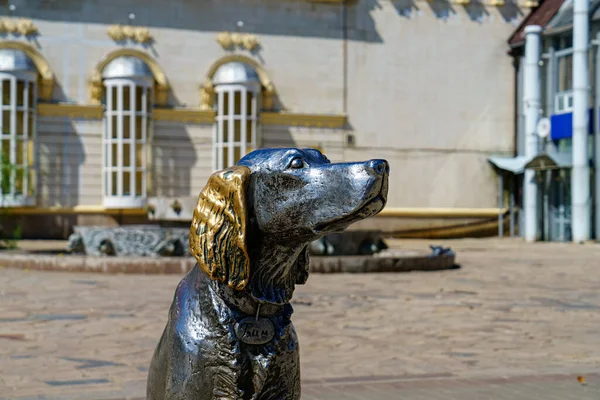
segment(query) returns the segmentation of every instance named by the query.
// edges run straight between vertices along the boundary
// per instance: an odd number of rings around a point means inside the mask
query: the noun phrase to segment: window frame
[[[103,207],[108,208],[141,208],[146,205],[148,196],[148,180],[149,164],[148,155],[152,126],[152,117],[154,93],[153,82],[151,78],[141,77],[125,77],[123,78],[110,78],[104,79],[105,101],[103,138],[102,142],[103,160],[102,192],[103,196]],[[129,145],[129,166],[123,166],[125,159],[122,154],[125,145]],[[124,93],[126,88],[129,88],[129,109],[124,108]],[[142,91],[142,107],[137,110],[137,91],[139,87]],[[129,138],[124,137],[125,120],[129,116]],[[141,145],[141,166],[137,165],[137,145]],[[140,119],[141,129],[140,139],[136,137],[138,117]],[[126,173],[129,173],[129,191],[126,190],[124,179]],[[112,194],[113,179],[115,172],[117,181],[116,186],[116,194]],[[140,174],[141,185],[139,196],[136,183],[139,172]],[[113,145],[116,145],[117,157],[113,153]],[[113,117],[116,117],[116,128],[113,124]],[[116,165],[112,165],[115,158],[117,159]],[[116,98],[112,97],[115,88]]]
[[[261,85],[255,81],[242,83],[220,84],[215,86],[215,122],[213,126],[213,170],[221,170],[235,164],[244,156],[258,147],[260,131],[259,116],[261,93]],[[236,131],[235,126],[238,121],[240,126],[239,141],[235,141]],[[238,92],[240,96],[239,113],[236,109],[236,96]],[[224,159],[223,148],[227,148],[227,163]],[[236,147],[240,149],[239,158],[237,158],[235,152]],[[224,140],[225,129],[227,127],[227,140]],[[247,104],[249,96],[251,104]],[[228,104],[225,109],[226,99]],[[250,125],[250,132],[247,131]]]
[[[556,68],[553,79],[554,79],[555,94],[554,95],[554,113],[559,114],[568,113],[573,111],[573,97],[572,66],[573,48],[564,48],[554,52],[554,61]],[[561,66],[561,62],[564,58],[564,63],[567,67],[566,72],[570,72],[570,76],[561,76]],[[568,88],[564,90],[559,90],[562,79]]]
[[[560,49],[554,51],[552,62],[554,66],[553,80],[554,90],[554,94],[553,98],[554,104],[553,111],[555,115],[569,113],[573,112],[574,107],[573,100],[573,71],[572,67],[573,47],[559,47]],[[590,45],[590,50],[588,53],[588,99],[589,105],[594,104],[593,85],[595,73],[595,53]],[[564,72],[567,72],[566,76],[561,76],[561,65],[568,66]],[[559,90],[561,81],[568,89]],[[565,60],[562,65],[560,61]]]
[[[10,171],[9,194],[4,194],[0,185],[0,207],[36,206],[37,186],[36,176],[37,164],[36,156],[37,138],[37,100],[38,90],[37,73],[30,71],[1,71],[0,76],[0,111],[0,152],[3,153],[4,141],[9,141],[9,153],[8,160]],[[10,119],[9,135],[4,135],[4,112],[9,111]],[[8,81],[10,85],[10,97],[9,104],[4,105],[4,84]],[[22,134],[18,136],[17,127],[18,112],[23,112],[22,123]],[[22,170],[21,193],[17,193],[17,170]],[[22,141],[22,163],[18,164],[18,141]],[[17,91],[20,82],[23,82],[22,104],[19,106],[19,95]],[[3,170],[0,174],[0,183],[2,180]],[[29,93],[31,89],[34,93]]]

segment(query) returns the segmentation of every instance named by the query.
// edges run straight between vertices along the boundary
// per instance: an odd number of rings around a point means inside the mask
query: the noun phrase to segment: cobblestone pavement
[[[301,345],[303,400],[365,399],[600,399],[600,245],[544,244],[527,245],[517,240],[474,240],[440,241],[453,247],[462,268],[448,271],[395,274],[313,274],[306,285],[297,289],[294,319]],[[0,399],[108,399],[143,398],[148,364],[165,323],[168,309],[179,276],[161,276],[82,274],[1,269],[0,274]],[[393,241],[394,248],[423,249],[429,243],[422,241]],[[585,384],[578,382],[577,377],[584,376]]]

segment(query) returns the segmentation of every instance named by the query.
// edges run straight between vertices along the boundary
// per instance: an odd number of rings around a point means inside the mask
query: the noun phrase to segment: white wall
[[[494,7],[465,7],[418,1],[414,3],[379,1],[375,7],[368,2],[361,2],[350,13],[350,38],[374,37],[370,42],[354,40],[349,43],[349,109],[350,123],[355,131],[357,146],[347,157],[378,156],[388,158],[391,164],[390,205],[416,207],[495,207],[497,189],[493,171],[486,161],[489,154],[511,153],[514,145],[513,112],[513,70],[505,41],[516,27],[504,19],[500,11]],[[412,14],[409,18],[401,15],[409,8]],[[471,20],[479,15],[485,16],[481,21]],[[445,21],[440,15],[451,14]]]
[[[108,25],[127,22],[127,13],[136,12],[135,23],[149,28],[156,41],[151,47],[133,46],[152,54],[164,69],[172,88],[169,106],[198,106],[200,99],[198,89],[212,63],[228,53],[215,40],[218,31],[235,30],[237,20],[245,21],[243,30],[257,35],[261,45],[259,52],[239,51],[262,64],[273,82],[283,106],[290,112],[324,114],[349,114],[347,130],[263,126],[263,145],[322,147],[332,160],[360,160],[386,157],[391,163],[389,206],[432,207],[495,207],[497,189],[493,171],[485,159],[492,154],[511,154],[513,149],[513,71],[506,41],[524,11],[509,4],[501,9],[477,5],[465,7],[443,2],[371,0],[356,1],[347,9],[348,43],[344,52],[344,12],[340,4],[318,4],[300,1],[240,0],[200,1],[184,0],[38,1],[16,0],[17,16],[31,17],[41,32],[34,46],[48,59],[58,79],[55,100],[89,104],[88,81],[95,65],[108,53],[121,47],[105,35]],[[52,154],[70,155],[61,165],[60,182],[54,175],[41,182],[48,204],[99,204],[101,160],[101,122],[69,122],[40,118],[40,158],[49,166],[58,165]],[[211,172],[211,125],[155,124],[155,172],[153,179],[155,194],[196,196]],[[346,145],[347,133],[355,136],[355,145]],[[347,59],[347,88],[344,79],[344,55]],[[63,189],[50,188],[55,183]]]

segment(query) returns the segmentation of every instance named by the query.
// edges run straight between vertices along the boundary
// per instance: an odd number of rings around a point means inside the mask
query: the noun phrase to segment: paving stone
[[[598,269],[600,245],[540,244],[527,245],[517,240],[486,240],[441,241],[455,250],[461,269],[433,272],[313,275],[305,286],[299,287],[294,300],[294,320],[300,339],[303,385],[306,399],[448,399],[600,399],[600,346],[600,276]],[[148,364],[167,318],[168,309],[180,275],[116,275],[34,271],[0,268],[0,399],[108,400],[143,397]],[[426,249],[427,241],[391,241],[393,248],[411,250]],[[579,374],[587,378],[585,387],[576,381]]]

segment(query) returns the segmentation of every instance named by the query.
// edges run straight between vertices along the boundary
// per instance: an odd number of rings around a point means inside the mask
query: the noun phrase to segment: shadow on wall
[[[72,207],[79,204],[81,185],[83,180],[85,190],[97,192],[97,205],[102,204],[102,159],[100,146],[85,146],[86,151],[94,153],[87,156],[93,160],[86,162],[86,168],[82,169],[86,159],[83,141],[87,136],[76,135],[76,128],[71,120],[61,118],[52,123],[48,118],[40,125],[44,130],[38,132],[39,141],[38,146],[38,205]],[[198,194],[192,192],[192,169],[196,166],[197,154],[186,128],[171,124],[161,124],[158,128],[159,136],[154,139],[152,182],[155,194],[166,196],[187,196]],[[145,224],[150,223],[145,216],[118,215],[28,215],[24,216],[12,215],[8,209],[2,214],[0,224],[4,229],[2,234],[10,236],[20,225],[22,231],[21,235],[23,239],[67,239],[76,225],[90,225],[113,226],[128,224]],[[208,164],[201,167],[210,170],[211,157],[206,157]],[[101,140],[99,134],[87,137]],[[209,149],[212,143],[206,143]]]
[[[19,17],[36,18],[53,21],[78,21],[86,23],[112,25],[113,24],[128,24],[127,13],[121,10],[129,10],[136,15],[135,24],[140,26],[191,30],[201,30],[207,32],[235,31],[237,21],[241,19],[244,23],[243,32],[265,35],[285,35],[301,37],[316,37],[332,39],[343,39],[344,13],[344,4],[316,4],[306,1],[284,2],[273,2],[269,0],[230,0],[226,2],[213,2],[182,0],[120,0],[119,14],[115,14],[114,7],[103,6],[104,2],[88,0],[20,0],[18,5]],[[382,9],[383,0],[361,0],[347,5],[347,14],[348,38],[352,40],[378,43],[383,41],[376,27],[376,23],[371,14],[373,10]],[[420,12],[417,0],[391,0],[400,17],[411,18]],[[447,0],[433,0],[427,2],[439,19],[446,19],[457,13]],[[477,4],[466,6],[472,21],[481,21],[486,12],[484,7]],[[508,4],[497,9],[505,20],[509,21],[517,17],[518,7]]]
[[[61,85],[55,83],[54,88],[52,94],[52,102],[55,103],[67,103],[72,101],[73,100],[69,99],[67,95]],[[36,48],[41,51],[41,46],[37,46]]]
[[[297,144],[292,135],[290,128],[285,126],[262,126],[262,147],[267,148],[280,148],[297,147]]]
[[[465,6],[452,4],[448,1],[442,0],[433,0],[425,2],[419,2],[422,4],[426,3],[436,17],[441,20],[447,20],[457,15],[457,8],[464,8],[468,15],[471,21],[481,23],[488,19],[493,18],[495,13],[499,14],[503,21],[509,23],[516,23],[524,14],[519,9],[517,5],[511,2],[506,2],[505,6],[499,7],[485,6],[478,2],[472,2]],[[410,19],[422,12],[415,0],[393,0],[392,4],[400,16]],[[365,3],[377,3],[371,7],[375,8],[380,1],[378,0],[372,0]]]
[[[83,141],[94,136],[77,135],[77,130],[73,120],[66,118],[44,118],[38,125],[36,153],[37,174],[36,197],[38,207],[45,207],[54,206],[73,207],[80,203],[82,182],[97,182],[98,195],[101,195],[101,181],[98,177],[99,173],[94,173],[89,176],[84,175],[87,171],[81,169],[87,159]],[[6,237],[11,235],[16,229],[20,229],[22,238],[30,238],[47,239],[68,236],[74,223],[74,217],[68,216],[49,215],[45,216],[37,215],[23,216],[13,215],[10,207],[1,211],[0,222],[3,228],[2,235]],[[98,152],[98,162],[93,164],[101,169],[101,147],[92,150]],[[92,190],[96,189],[94,183],[88,186]],[[93,147],[87,145],[88,151]]]
[[[199,103],[199,101],[198,100],[198,104],[188,104],[182,103],[176,95],[173,90],[169,89],[167,99],[166,105],[167,103],[169,107],[175,108],[182,107],[198,107]]]
[[[198,157],[195,145],[192,141],[187,128],[178,124],[162,123],[154,125],[154,137],[152,142],[153,154],[151,177],[152,181],[152,191],[151,196],[164,196],[169,197],[197,195],[192,190],[192,170],[197,164]],[[212,145],[210,136],[205,146],[209,151],[205,157],[207,163],[201,167],[211,170]]]
[[[309,128],[305,130],[300,127],[272,126],[263,126],[262,131],[262,147],[276,147],[314,148],[322,152],[333,162],[347,161],[345,158],[345,149],[349,146],[354,146],[354,135],[353,130],[350,124],[346,124],[344,128],[340,129],[318,128]]]
[[[105,2],[83,0],[21,0],[18,5],[19,17],[36,18],[53,21],[75,21],[94,24],[128,24],[128,12],[135,12],[135,24],[140,26],[190,30],[200,30],[208,32],[235,31],[237,20],[243,20],[245,32],[268,35],[287,35],[311,37],[340,38],[342,25],[342,4],[313,4],[303,1],[281,3],[268,0],[232,0],[225,2],[216,2],[181,0],[120,0],[117,13],[114,7],[103,6]]]
[[[53,120],[48,119],[38,124],[38,146],[37,154],[38,176],[38,205],[46,206],[60,205],[66,207],[78,205],[80,196],[81,179],[85,179],[81,167],[87,161],[83,143],[85,136],[77,134],[77,129],[74,125],[73,121],[67,118],[57,118]],[[98,162],[97,168],[101,168],[101,148],[98,148]],[[99,194],[101,191],[101,180],[95,177],[98,184]]]
[[[505,22],[511,23],[515,25],[519,25],[518,24],[524,15],[524,13],[515,3],[511,2],[507,2],[504,7],[498,8],[498,10],[502,17]]]

